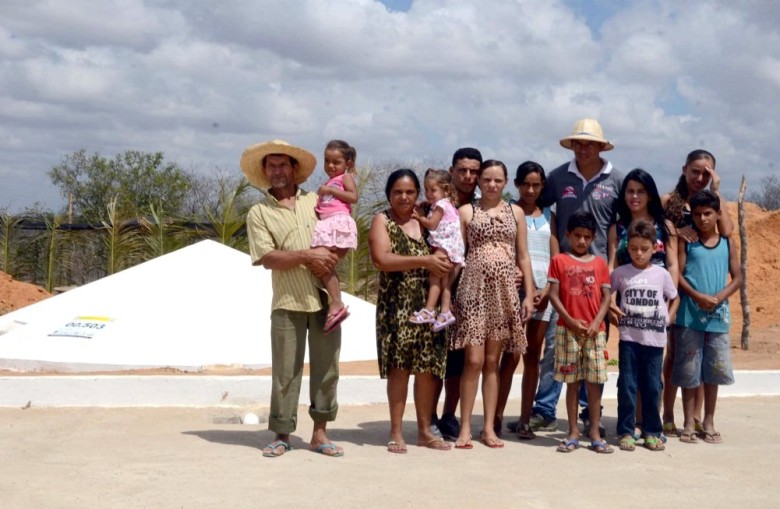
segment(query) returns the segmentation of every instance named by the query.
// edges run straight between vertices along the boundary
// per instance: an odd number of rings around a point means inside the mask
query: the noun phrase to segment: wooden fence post
[[[740,241],[740,269],[742,280],[740,291],[740,299],[743,318],[743,322],[741,336],[741,347],[744,351],[749,349],[750,317],[750,311],[748,302],[747,287],[747,235],[744,223],[745,219],[744,202],[746,187],[746,178],[743,174],[738,197],[738,222]]]

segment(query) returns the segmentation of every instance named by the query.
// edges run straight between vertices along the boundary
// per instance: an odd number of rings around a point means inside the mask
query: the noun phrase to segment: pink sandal
[[[428,310],[427,308],[422,308],[421,310],[414,312],[413,316],[409,320],[411,323],[418,324],[435,323],[436,319],[435,311]]]
[[[446,312],[439,314],[433,326],[433,331],[438,332],[442,330],[455,323],[456,319],[450,310]]]
[[[335,330],[336,327],[348,317],[350,316],[348,310],[348,306],[345,306],[340,309],[334,313],[327,316],[323,331],[327,334]]]

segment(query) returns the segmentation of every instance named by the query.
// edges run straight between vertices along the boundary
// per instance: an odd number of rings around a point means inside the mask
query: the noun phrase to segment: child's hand
[[[698,293],[692,297],[697,305],[702,309],[706,311],[713,311],[718,304],[718,301],[716,297],[711,295],[701,294]]]
[[[583,334],[588,338],[595,338],[599,332],[600,327],[600,323],[596,321],[593,321],[587,328],[585,333]]]
[[[578,319],[572,319],[574,318],[566,320],[566,325],[570,330],[574,331],[576,335],[581,336],[586,335],[588,328],[588,324],[584,320]]]
[[[537,311],[543,311],[547,308],[549,301],[549,294],[545,291],[539,290],[537,289],[535,293],[533,298],[534,306]]]
[[[610,304],[609,312],[609,316],[610,322],[615,325],[619,325],[619,320],[625,316],[625,314],[614,302]]]
[[[529,296],[524,299],[522,303],[521,314],[521,321],[524,323],[530,319],[534,312],[535,307],[534,304],[534,298]]]
[[[332,195],[332,188],[329,187],[325,185],[323,185],[318,188],[317,194],[320,196]]]

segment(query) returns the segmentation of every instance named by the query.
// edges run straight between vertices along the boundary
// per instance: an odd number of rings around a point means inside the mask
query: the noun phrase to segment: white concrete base
[[[20,376],[0,377],[0,407],[141,407],[267,407],[270,400],[270,376],[153,376],[107,375],[103,376]],[[737,384],[720,387],[719,397],[758,396],[780,396],[780,371],[736,371]],[[344,376],[339,383],[339,404],[346,405],[378,404],[386,403],[386,382],[374,376]],[[604,394],[604,399],[616,399],[617,373],[610,373]],[[521,375],[516,375],[510,397],[520,398]],[[306,403],[309,378],[304,376],[301,393],[301,402]],[[409,397],[411,402],[412,391],[410,386]]]

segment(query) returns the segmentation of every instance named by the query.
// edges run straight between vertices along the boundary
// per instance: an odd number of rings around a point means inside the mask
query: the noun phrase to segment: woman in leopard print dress
[[[452,336],[451,349],[465,348],[466,361],[460,384],[461,394],[461,429],[455,448],[471,448],[471,435],[470,424],[480,373],[483,379],[484,426],[480,440],[491,448],[504,447],[493,427],[497,404],[499,360],[502,352],[524,352],[527,344],[523,322],[532,315],[534,286],[527,244],[526,222],[521,209],[502,200],[501,194],[508,179],[506,167],[501,161],[489,160],[483,163],[478,181],[482,196],[474,205],[466,205],[460,208],[461,223],[467,247],[467,256],[456,298],[457,308],[457,319]],[[522,271],[526,297],[521,304],[515,284],[517,271]]]
[[[397,170],[389,176],[385,191],[391,207],[373,217],[369,233],[369,247],[374,265],[381,271],[377,305],[376,326],[377,350],[381,378],[386,378],[391,422],[389,452],[406,453],[406,446],[402,431],[402,422],[407,394],[408,381],[411,374],[415,374],[414,395],[418,428],[418,445],[440,450],[449,450],[451,446],[431,433],[430,423],[435,407],[435,380],[444,376],[447,350],[443,333],[434,333],[430,327],[423,327],[409,322],[408,316],[424,305],[427,297],[429,271],[440,276],[446,274],[452,266],[445,252],[431,254],[423,234],[423,228],[412,215],[420,190],[419,180],[411,170]]]

